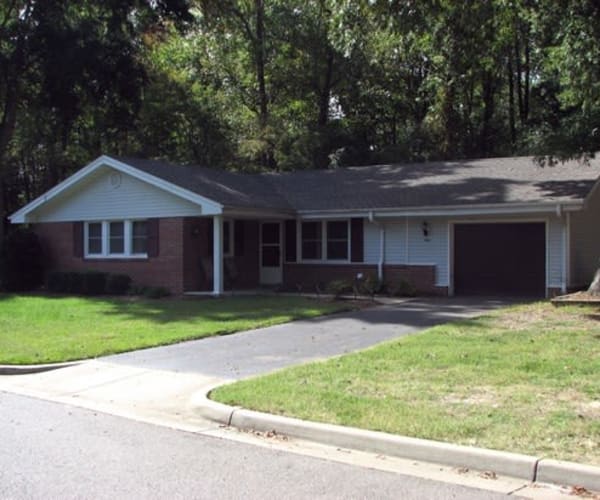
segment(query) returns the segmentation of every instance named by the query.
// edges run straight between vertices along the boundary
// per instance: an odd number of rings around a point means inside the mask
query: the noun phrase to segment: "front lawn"
[[[65,361],[93,357],[210,336],[219,335],[326,314],[349,308],[342,302],[320,301],[298,297],[256,296],[233,297],[216,300],[210,299],[189,299],[143,300],[135,298],[90,298],[68,297],[0,295],[0,364],[28,364]]]
[[[366,428],[404,435],[576,461],[600,465],[600,316],[595,309],[576,307],[553,308],[549,303],[537,303],[504,309],[480,318],[434,327],[420,334],[389,342],[358,353],[281,371],[274,374],[217,388],[210,396],[216,400],[253,409],[318,421]]]

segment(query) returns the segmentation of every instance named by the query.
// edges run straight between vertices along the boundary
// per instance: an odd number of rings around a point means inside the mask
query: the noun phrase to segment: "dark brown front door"
[[[545,295],[546,267],[546,240],[544,223],[478,223],[474,224],[455,224],[454,229],[454,294],[503,294],[541,296]]]

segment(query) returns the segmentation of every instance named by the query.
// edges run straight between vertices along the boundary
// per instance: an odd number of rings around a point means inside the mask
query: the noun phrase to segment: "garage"
[[[546,231],[544,223],[466,223],[454,225],[454,291],[456,295],[493,294],[502,294],[536,296],[544,296],[546,285]]]

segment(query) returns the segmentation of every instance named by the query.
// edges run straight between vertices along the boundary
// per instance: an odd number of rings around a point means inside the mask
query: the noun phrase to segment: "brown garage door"
[[[503,294],[544,296],[545,292],[545,225],[541,223],[494,223],[478,224],[458,224],[454,226],[454,289],[456,294]]]

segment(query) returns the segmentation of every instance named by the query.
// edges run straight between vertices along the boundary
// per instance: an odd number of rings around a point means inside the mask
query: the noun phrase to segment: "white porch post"
[[[223,222],[222,215],[215,215],[213,218],[213,295],[218,296],[222,294],[224,290],[223,285]]]

